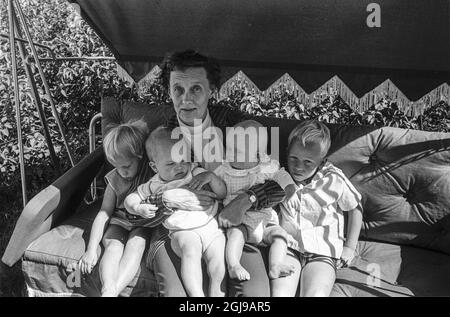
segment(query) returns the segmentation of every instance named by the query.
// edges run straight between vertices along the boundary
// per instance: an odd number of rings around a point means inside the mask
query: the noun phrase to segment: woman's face
[[[175,70],[170,73],[170,96],[173,102],[175,111],[179,119],[184,123],[191,126],[194,126],[194,120],[203,120],[206,116],[207,107],[209,99],[211,96],[211,91],[209,82],[207,78],[207,73],[205,69],[201,67],[194,68],[188,68],[183,71]]]

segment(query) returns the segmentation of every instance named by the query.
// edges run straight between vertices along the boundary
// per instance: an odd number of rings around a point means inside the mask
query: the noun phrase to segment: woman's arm
[[[219,216],[219,224],[223,227],[227,228],[241,224],[244,215],[247,210],[252,209],[259,210],[263,208],[272,207],[282,202],[285,196],[285,191],[274,181],[270,180],[262,184],[254,186],[244,193],[239,194],[235,199],[222,209]]]
[[[211,188],[212,192],[216,194],[216,198],[221,200],[226,197],[227,191],[226,185],[223,180],[213,173],[214,172],[206,171],[201,173],[194,176],[190,184],[189,183],[189,188],[197,190],[202,190],[203,186],[208,184]]]
[[[221,200],[225,198],[227,194],[227,190],[226,185],[223,180],[218,177],[218,176],[211,172],[208,173],[211,173],[211,181],[209,184],[213,192],[216,194],[217,198]]]
[[[285,192],[278,183],[272,180],[268,180],[263,184],[256,185],[252,187],[247,191],[247,195],[249,195],[247,198],[248,200],[251,195],[254,195],[255,201],[252,205],[253,209],[259,210],[265,208],[269,208],[273,207],[282,202],[285,196]]]
[[[148,197],[147,201],[156,206],[157,210],[156,214],[171,214],[175,208],[180,209],[185,209],[195,211],[205,211],[213,205],[216,198],[216,194],[203,190],[196,190],[188,188],[179,188],[168,190],[162,193],[152,195]]]

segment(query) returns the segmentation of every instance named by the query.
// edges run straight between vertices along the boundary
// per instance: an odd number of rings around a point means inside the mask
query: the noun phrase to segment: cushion
[[[371,241],[359,241],[356,251],[356,256],[350,267],[338,270],[337,277],[331,296],[342,296],[365,297],[373,296],[392,297],[425,296],[450,296],[450,255],[419,248]]]
[[[87,206],[80,206],[81,212],[75,215],[61,225],[47,232],[34,241],[27,249],[22,260],[22,267],[29,296],[99,296],[101,287],[98,269],[98,264],[90,275],[81,276],[74,272],[67,271],[68,265],[77,261],[83,254],[89,239],[91,225],[100,207],[100,202]],[[158,291],[154,276],[146,267],[144,256],[139,270],[131,283],[120,295],[125,296],[156,296]],[[98,252],[102,252],[101,247]]]
[[[147,123],[149,131],[151,131],[160,125],[164,124],[168,119],[172,117],[174,113],[173,106],[169,105],[160,105],[143,103],[131,101],[118,100],[112,97],[104,97],[101,102],[102,124],[102,135],[104,136],[112,126],[130,121],[131,120],[142,120]]]

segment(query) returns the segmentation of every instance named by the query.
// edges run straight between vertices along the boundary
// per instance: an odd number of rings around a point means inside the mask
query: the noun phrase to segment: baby
[[[287,192],[294,193],[296,188],[295,183],[287,172],[280,166],[278,161],[270,159],[266,152],[268,138],[266,128],[256,121],[248,120],[234,126],[234,135],[227,135],[226,161],[215,170],[215,174],[225,181],[227,189],[227,195],[224,201],[224,206],[230,203],[237,195],[248,190],[255,185],[263,183],[268,180],[276,181]],[[284,264],[287,250],[288,235],[279,225],[278,216],[272,208],[267,208],[260,210],[248,210],[243,217],[242,224],[236,227],[229,228],[227,232],[226,259],[230,278],[241,280],[250,280],[250,274],[244,269],[240,263],[243,247],[245,242],[257,245],[261,244],[270,245],[269,263],[270,267],[269,275],[272,279],[292,274],[294,267]],[[238,142],[230,144],[230,137],[238,136]],[[244,140],[248,134],[250,140]],[[222,227],[227,223],[221,222]]]
[[[217,200],[214,205],[205,211],[176,210],[163,223],[164,227],[168,229],[171,240],[171,246],[174,251],[181,259],[181,277],[188,295],[192,297],[205,297],[203,290],[201,260],[205,259],[210,279],[209,296],[217,297],[225,295],[224,290],[225,266],[224,251],[226,239],[215,218],[218,207]],[[197,189],[207,184],[216,195],[218,199],[223,199],[226,194],[226,187],[222,180],[213,173],[205,170],[196,164],[177,159],[172,156],[172,148],[178,141],[171,138],[171,129],[164,127],[158,127],[150,135],[145,144],[145,148],[152,168],[156,173],[148,182],[138,187],[137,192],[130,194],[125,200],[125,206],[129,212],[134,214],[138,213],[142,201],[146,200],[150,195],[189,185]]]
[[[291,133],[288,140],[288,165],[290,174],[298,186],[296,194],[291,197],[288,206],[285,202],[281,207],[281,225],[298,243],[296,255],[301,266],[301,274],[294,278],[280,279],[272,285],[273,296],[286,296],[295,295],[300,277],[300,296],[329,296],[336,277],[336,270],[340,267],[348,264],[352,261],[357,243],[362,222],[362,215],[360,202],[361,196],[341,170],[325,160],[331,143],[329,130],[324,124],[318,121],[303,121]],[[344,212],[348,213],[347,235],[344,239]]]

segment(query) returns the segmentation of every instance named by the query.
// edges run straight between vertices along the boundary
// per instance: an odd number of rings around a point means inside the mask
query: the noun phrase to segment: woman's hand
[[[97,263],[98,259],[97,252],[88,250],[84,254],[81,258],[78,263],[79,268],[83,275],[84,274],[90,274]]]
[[[285,201],[286,204],[289,209],[293,209],[297,211],[300,211],[300,205],[301,201],[297,193],[298,188],[296,185],[292,184],[287,186],[286,186],[285,190],[286,194]]]
[[[345,246],[344,245],[341,257],[338,266],[338,268],[346,267],[350,265],[355,256],[355,250],[352,248]]]
[[[232,201],[221,211],[219,215],[218,220],[220,226],[226,228],[232,227],[241,224],[244,215],[247,210],[251,208],[252,204],[249,198],[248,194],[244,193],[239,195]]]
[[[210,208],[215,202],[216,194],[208,191],[202,190],[196,190],[189,188],[183,187],[181,188],[173,189],[165,191],[162,196],[163,201],[168,208],[174,208],[193,211],[204,211]]]
[[[202,173],[201,173],[193,177],[192,180],[188,186],[191,189],[197,190],[201,190],[203,187],[203,186],[212,182],[214,176],[212,172],[207,171]]]

